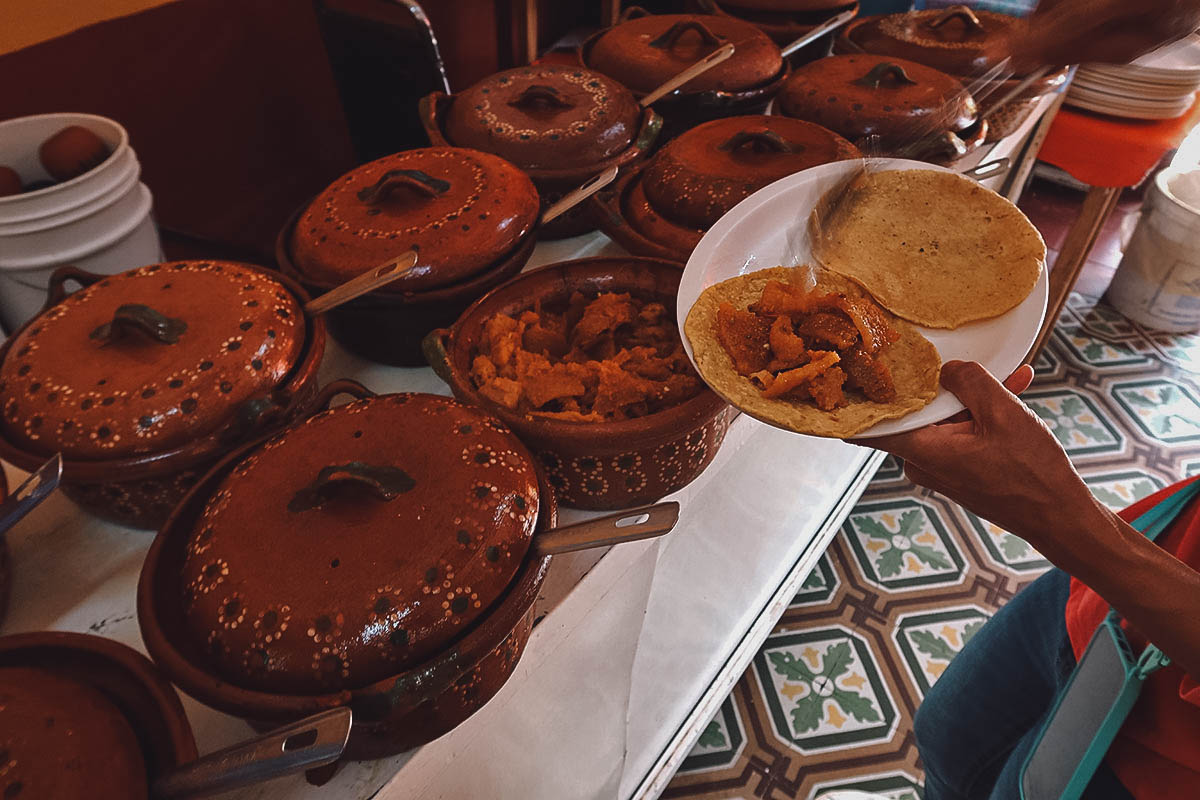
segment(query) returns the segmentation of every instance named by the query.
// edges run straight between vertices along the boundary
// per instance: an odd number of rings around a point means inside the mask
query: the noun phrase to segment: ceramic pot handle
[[[692,19],[678,21],[660,36],[649,43],[651,47],[662,49],[671,49],[686,32],[691,31],[698,33],[701,39],[705,44],[715,47],[720,45],[723,40],[715,34],[699,20]]]
[[[509,106],[524,109],[539,107],[551,107],[557,109],[569,109],[575,107],[573,103],[562,97],[557,89],[552,86],[536,84],[531,84],[516,98],[508,102]]]
[[[951,160],[955,160],[965,155],[969,149],[961,137],[952,131],[946,131],[932,138],[929,142],[929,148],[924,152],[924,157],[931,157],[943,156]]]
[[[449,356],[446,349],[446,341],[450,331],[444,328],[433,330],[422,339],[422,351],[426,360],[437,376],[449,385],[453,385],[451,381],[452,370],[450,365]]]
[[[57,268],[52,274],[48,282],[48,294],[42,310],[47,310],[62,301],[69,294],[65,286],[66,282],[72,280],[85,288],[109,276],[93,273],[70,265]]]
[[[918,83],[911,79],[900,65],[888,62],[876,64],[864,77],[852,81],[853,84],[873,89],[878,89],[887,81],[892,81],[894,86],[905,85],[914,85]]]
[[[164,344],[176,344],[181,336],[187,329],[187,323],[180,319],[169,317],[150,307],[142,304],[123,304],[116,309],[112,320],[99,326],[90,333],[89,338],[111,343],[126,339],[132,334],[139,334]]]
[[[634,5],[626,8],[622,11],[618,18],[619,22],[626,22],[630,20],[653,15],[643,7]]]
[[[388,465],[375,465],[357,461],[339,465],[330,465],[322,468],[311,484],[298,490],[289,502],[287,508],[290,513],[298,513],[318,508],[334,496],[350,487],[364,487],[374,498],[386,502],[415,488],[415,481],[402,469]]]
[[[441,119],[443,107],[449,99],[447,95],[440,91],[434,91],[420,99],[418,103],[418,114],[424,129],[432,145],[437,146],[445,146],[449,144],[441,129]]]
[[[391,193],[400,188],[405,188],[425,198],[433,198],[446,192],[451,187],[447,181],[433,177],[419,170],[396,169],[387,172],[374,184],[359,191],[356,197],[362,202],[371,206],[384,202]]]
[[[745,130],[735,134],[719,146],[719,150],[731,152],[750,144],[757,151],[765,150],[777,153],[792,153],[797,152],[797,148],[773,131],[765,130]]]
[[[309,406],[309,410],[304,413],[304,417],[310,416],[318,411],[327,410],[333,399],[342,394],[346,394],[358,400],[369,399],[377,396],[377,394],[356,381],[349,379],[339,379],[328,384],[319,391]]]
[[[968,7],[964,5],[955,5],[947,8],[927,25],[930,29],[938,29],[951,20],[955,19],[962,20],[966,33],[985,33],[985,27],[977,15]]]
[[[233,419],[221,435],[221,440],[227,444],[233,445],[246,441],[263,433],[269,428],[277,424],[287,413],[292,404],[293,398],[289,393],[281,390],[249,398],[239,406]]]

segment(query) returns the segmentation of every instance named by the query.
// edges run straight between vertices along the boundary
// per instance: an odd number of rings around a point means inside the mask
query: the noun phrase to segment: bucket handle
[[[69,295],[65,285],[68,281],[74,280],[82,289],[88,287],[110,276],[90,272],[71,265],[58,267],[52,274],[48,282],[48,294],[45,302],[41,310],[46,311],[59,303]]]

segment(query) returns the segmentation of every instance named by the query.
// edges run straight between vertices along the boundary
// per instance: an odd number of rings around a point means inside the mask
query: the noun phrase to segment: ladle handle
[[[644,109],[684,84],[711,68],[731,57],[736,52],[733,42],[723,45],[664,83],[638,101]]]
[[[540,223],[545,224],[560,216],[613,181],[616,177],[619,169],[618,165],[612,165],[601,173],[593,177],[580,186],[543,211]]]
[[[151,796],[157,800],[172,800],[210,795],[332,763],[342,756],[349,734],[353,716],[350,708],[340,707],[314,715],[256,738],[206,756],[160,776],[151,786]]]
[[[533,541],[533,548],[536,555],[550,555],[607,546],[660,536],[670,532],[678,521],[680,506],[678,502],[667,501],[596,518],[572,525],[553,529],[536,534]]]
[[[390,283],[408,273],[416,264],[418,255],[416,251],[410,250],[364,273],[312,300],[305,304],[305,311],[313,315],[318,315],[323,313]]]
[[[794,53],[823,36],[851,21],[857,14],[858,8],[854,7],[831,18],[782,48],[781,53],[782,57],[786,59]]]

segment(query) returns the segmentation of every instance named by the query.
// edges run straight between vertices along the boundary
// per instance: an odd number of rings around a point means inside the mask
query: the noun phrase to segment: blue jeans
[[[1069,576],[1056,568],[1032,583],[998,612],[963,648],[926,696],[915,717],[914,728],[925,771],[925,800],[1015,800],[1020,797],[1019,785],[1020,771],[1060,689],[1064,686],[1076,663],[1065,626],[1064,612],[1069,590]],[[1084,793],[1085,800],[1133,800],[1104,762]]]

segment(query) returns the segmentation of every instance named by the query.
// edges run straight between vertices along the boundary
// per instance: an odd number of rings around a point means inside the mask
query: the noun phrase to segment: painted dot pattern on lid
[[[167,450],[209,434],[230,422],[245,401],[264,395],[281,383],[299,359],[305,336],[305,320],[299,302],[282,284],[255,268],[231,262],[196,261],[156,264],[108,277],[74,293],[38,317],[16,336],[0,368],[0,422],[9,440],[38,453],[62,452],[67,458],[116,458]],[[170,323],[175,341],[162,341],[140,330],[103,335],[121,306],[142,306]]]
[[[357,401],[321,413],[270,440],[236,466],[212,495],[186,547],[181,586],[186,623],[218,673],[236,685],[273,691],[313,692],[361,687],[427,659],[470,626],[506,588],[524,560],[539,512],[537,480],[531,457],[507,428],[476,410],[440,396],[400,394]],[[387,500],[366,486],[343,483],[327,490],[316,504],[291,502],[309,491],[322,471],[333,467],[348,470],[388,476],[394,494]]]

